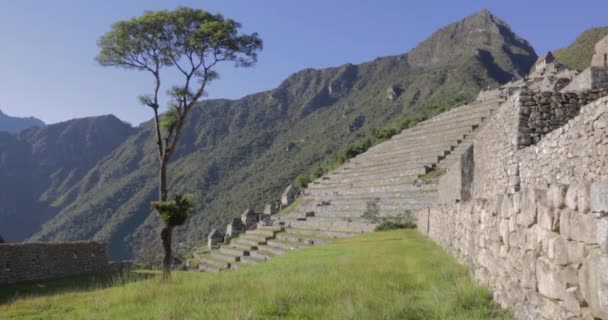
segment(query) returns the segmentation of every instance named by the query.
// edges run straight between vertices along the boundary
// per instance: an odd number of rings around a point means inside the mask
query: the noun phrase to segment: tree
[[[218,77],[215,66],[223,62],[234,62],[237,67],[248,67],[257,63],[257,52],[262,49],[262,42],[257,33],[245,34],[239,32],[240,24],[219,14],[212,14],[207,11],[183,7],[179,7],[172,11],[145,12],[142,16],[115,23],[110,30],[98,40],[99,52],[96,58],[97,62],[103,66],[111,66],[148,72],[153,76],[154,84],[152,94],[141,96],[140,102],[151,109],[154,115],[155,135],[159,160],[159,201],[152,203],[157,212],[168,217],[171,210],[163,210],[176,204],[179,196],[181,201],[187,197],[176,195],[175,201],[168,201],[167,167],[176,150],[189,113],[204,96],[206,87],[210,82]],[[167,92],[170,101],[166,112],[160,116],[159,93],[161,89],[161,70],[166,67],[172,68],[183,76],[183,83],[171,87]],[[163,275],[166,279],[170,274],[172,256],[171,249],[172,231],[176,225],[174,220],[163,218],[164,226],[161,235],[164,250]],[[189,199],[187,202],[191,208],[192,204]]]

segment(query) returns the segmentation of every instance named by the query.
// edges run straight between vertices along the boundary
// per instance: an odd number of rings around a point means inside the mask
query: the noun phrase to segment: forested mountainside
[[[497,85],[526,75],[537,57],[530,44],[513,33],[507,24],[487,11],[483,11],[439,30],[409,53],[376,59],[366,63],[317,70],[307,69],[293,74],[277,88],[235,100],[209,100],[202,103],[193,112],[170,171],[172,191],[196,193],[198,200],[195,213],[187,224],[176,231],[180,249],[203,240],[210,228],[223,226],[229,217],[238,216],[247,206],[262,210],[263,204],[277,198],[282,190],[298,175],[316,165],[339,148],[368,134],[374,128],[398,126],[412,119],[428,117],[473,99],[481,89]],[[157,158],[149,122],[138,128],[125,128],[124,135],[113,135],[106,148],[92,155],[98,158],[75,170],[72,163],[62,166],[52,160],[37,159],[32,166],[47,162],[48,180],[15,206],[10,203],[1,205],[14,209],[1,217],[0,233],[11,240],[27,237],[36,240],[102,239],[109,241],[112,255],[117,258],[127,257],[150,244],[157,244],[159,222],[149,203],[156,198]],[[0,146],[0,152],[16,159],[18,152],[33,156],[36,145],[45,140],[42,131],[31,131],[15,137],[7,136],[7,142]],[[27,220],[31,227],[12,239],[5,220],[11,227]],[[2,164],[0,175],[27,175]],[[65,139],[56,136],[54,148],[64,148]],[[11,163],[18,167],[26,163]],[[52,124],[46,130],[55,130]]]

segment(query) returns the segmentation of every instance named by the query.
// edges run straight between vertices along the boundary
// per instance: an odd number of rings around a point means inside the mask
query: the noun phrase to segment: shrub
[[[404,218],[402,219],[386,220],[380,224],[376,227],[375,231],[385,231],[399,229],[411,229],[416,228],[416,224],[414,219],[412,218]]]

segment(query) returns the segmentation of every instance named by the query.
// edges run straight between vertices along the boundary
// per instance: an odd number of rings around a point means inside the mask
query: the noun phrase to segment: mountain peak
[[[478,56],[480,50],[491,54],[495,58],[499,55],[505,55],[511,59],[517,56],[526,56],[531,58],[523,61],[522,72],[515,76],[522,76],[526,74],[526,70],[533,64],[537,57],[531,45],[525,40],[516,35],[511,29],[507,23],[495,16],[488,10],[483,10],[461,20],[448,25],[435,32],[428,38],[417,46],[408,56],[408,62],[415,67],[422,67],[448,65],[462,62],[464,59]]]

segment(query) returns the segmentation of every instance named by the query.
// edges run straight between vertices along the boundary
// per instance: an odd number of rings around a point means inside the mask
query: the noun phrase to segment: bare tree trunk
[[[163,261],[163,273],[162,278],[165,280],[169,279],[171,274],[172,254],[172,249],[171,247],[173,226],[166,226],[161,230],[161,235],[162,243],[165,255]]]
[[[161,236],[162,244],[164,252],[163,267],[163,279],[168,279],[171,273],[172,255],[172,250],[171,246],[172,240],[172,226],[166,225],[161,232]],[[168,197],[167,184],[167,161],[163,158],[161,161],[159,176],[159,197],[160,201],[167,201]]]

